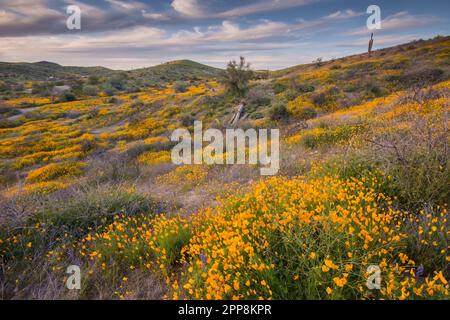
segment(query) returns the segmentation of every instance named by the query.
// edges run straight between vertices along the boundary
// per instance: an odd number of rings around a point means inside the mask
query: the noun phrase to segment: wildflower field
[[[253,77],[244,98],[231,95],[216,76],[158,83],[140,81],[143,75],[135,71],[121,81],[128,90],[97,84],[94,96],[81,90],[73,102],[37,94],[11,93],[0,105],[9,111],[0,115],[0,299],[320,299],[450,299],[450,219],[448,208],[450,197],[449,101],[450,87],[449,37],[439,37],[431,40],[416,42],[375,52],[372,57],[359,55],[272,72],[265,78]],[[205,127],[225,129],[242,99],[246,100],[246,118],[237,124],[241,128],[281,128],[280,172],[275,177],[260,177],[258,167],[251,165],[174,165],[171,160],[171,132],[181,127],[193,130],[194,120],[202,120]],[[81,290],[66,289],[67,269],[70,265],[81,266]],[[380,287],[376,289],[367,286],[376,268],[380,277]],[[413,76],[420,80],[409,85],[405,79]]]

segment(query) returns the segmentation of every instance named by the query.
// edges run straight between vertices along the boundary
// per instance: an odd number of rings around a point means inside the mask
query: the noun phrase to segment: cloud
[[[232,20],[225,20],[220,24],[202,27],[169,31],[161,28],[144,25],[133,26],[110,30],[98,29],[94,32],[83,32],[76,34],[69,33],[52,36],[40,35],[32,35],[17,37],[3,37],[2,42],[2,48],[5,53],[16,60],[26,56],[30,57],[30,53],[22,52],[23,47],[41,48],[38,51],[34,51],[32,56],[39,56],[40,61],[47,57],[62,56],[73,56],[77,54],[115,58],[120,60],[120,55],[131,58],[142,53],[157,55],[165,57],[169,55],[202,52],[212,55],[221,54],[225,52],[251,52],[266,51],[264,52],[287,50],[301,47],[298,40],[304,36],[303,31],[317,32],[321,30],[320,26],[336,23],[345,19],[350,19],[360,14],[351,10],[344,10],[335,12],[313,20],[294,21],[290,23],[267,20],[259,20],[252,25],[244,26]],[[128,7],[123,10],[138,10],[140,7],[134,8]],[[93,10],[93,14],[102,14]]]
[[[218,55],[234,53],[276,52],[275,57],[284,50],[294,50],[300,48],[308,49],[312,46],[304,42],[300,43],[299,39],[303,37],[303,31],[308,30],[315,32],[320,31],[320,26],[338,22],[359,15],[350,9],[345,11],[338,11],[314,20],[305,20],[289,23],[267,20],[261,20],[250,26],[243,26],[230,20],[225,20],[220,24],[207,27],[197,27],[169,32],[162,28],[141,25],[115,30],[102,30],[90,33],[68,34],[54,36],[36,35],[31,35],[23,37],[3,37],[2,42],[2,51],[16,61],[20,59],[29,60],[32,53],[21,50],[25,47],[40,48],[34,50],[32,54],[40,59],[52,60],[53,57],[58,57],[90,56],[93,60],[89,64],[90,66],[98,57],[119,59],[124,56],[130,59],[138,57],[142,54],[154,56],[154,58],[194,55],[203,52],[208,55]]]
[[[10,0],[6,0],[0,3],[0,36],[7,34],[17,34],[30,32],[36,26],[41,26],[49,30],[55,30],[58,26],[55,24],[63,21],[64,15],[60,12],[47,6],[48,1],[42,0],[33,1],[25,0],[14,1]]]
[[[244,41],[262,39],[274,37],[279,37],[280,33],[287,32],[289,28],[289,25],[281,22],[275,22],[267,20],[264,20],[248,28],[242,28],[237,24],[227,20],[223,21],[222,25],[217,27],[210,27],[207,32],[203,34],[206,41]]]
[[[296,7],[303,6],[325,0],[261,0],[251,4],[238,6],[231,9],[219,12],[215,11],[213,7],[205,0],[172,0],[171,6],[175,11],[184,16],[195,18],[231,18],[251,15],[264,12],[281,10]]]
[[[146,5],[140,2],[134,1],[130,1],[110,0],[105,0],[105,2],[110,3],[114,8],[125,11],[129,12],[130,11],[141,10],[146,9]]]
[[[183,32],[183,36],[190,35],[200,37],[207,41],[245,41],[271,38],[276,37],[279,42],[280,37],[295,37],[299,35],[298,32],[303,30],[317,28],[321,26],[351,18],[361,15],[362,13],[358,13],[351,10],[347,10],[343,11],[338,11],[314,20],[303,20],[289,24],[287,23],[268,20],[263,20],[247,28],[241,28],[238,24],[228,20],[223,21],[221,26],[209,27],[207,31],[203,32],[198,28],[193,32]]]
[[[147,12],[145,9],[141,11],[141,13],[143,17],[151,20],[164,21],[170,20],[171,19],[167,16],[163,14],[157,13]]]
[[[325,20],[340,20],[349,19],[363,15],[365,14],[362,12],[356,12],[350,9],[349,9],[341,11],[341,10],[335,12],[328,15],[323,18]]]
[[[0,37],[21,36],[51,34],[67,34],[66,21],[67,17],[66,8],[69,5],[75,5],[80,7],[81,11],[82,32],[95,32],[116,29],[122,29],[151,23],[155,21],[166,21],[170,18],[161,13],[153,12],[149,6],[143,2],[137,1],[102,0],[103,2],[97,5],[89,4],[83,1],[75,0],[5,0],[0,2]]]
[[[173,0],[171,4],[174,10],[183,15],[191,17],[202,17],[207,15],[207,13],[202,5],[199,4],[198,0]]]
[[[197,27],[192,30],[182,30],[172,35],[168,42],[173,42],[181,45],[184,43],[194,44],[202,42],[215,42],[219,43],[224,42],[241,42],[275,38],[280,42],[280,38],[298,37],[300,31],[319,27],[331,23],[353,18],[362,14],[349,10],[338,11],[314,20],[303,20],[289,24],[287,23],[268,20],[261,20],[257,23],[246,28],[243,28],[238,24],[230,20],[223,21],[221,25],[211,26],[205,29]]]
[[[381,21],[381,29],[377,31],[387,31],[400,30],[410,28],[415,28],[427,25],[438,22],[442,19],[432,15],[413,15],[406,11],[402,11],[390,16],[385,19]],[[344,34],[351,35],[365,35],[378,30],[370,30],[365,27],[364,28],[353,30]]]
[[[135,14],[137,19],[139,17],[139,13],[145,18],[150,20],[165,21],[171,19],[166,15],[152,11],[147,4],[137,1],[110,0],[103,0],[108,3],[109,3],[114,10],[121,12],[125,14],[131,15]]]

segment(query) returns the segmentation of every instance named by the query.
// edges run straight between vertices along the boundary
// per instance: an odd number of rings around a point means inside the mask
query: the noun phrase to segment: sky
[[[446,0],[341,0],[133,0],[129,1],[111,0],[0,0],[0,61],[13,62],[26,62],[49,61],[64,65],[97,66],[126,70],[150,66],[173,60],[187,59],[222,68],[231,60],[244,55],[254,68],[275,70],[312,61],[320,57],[326,60],[366,51],[371,31],[375,34],[374,49],[387,47],[415,40],[450,34],[450,1]],[[366,22],[370,15],[366,12],[369,5],[378,5],[381,10],[381,29],[372,31],[367,28]],[[66,11],[69,5],[79,6],[81,14],[81,30],[68,30],[66,23],[70,15]]]

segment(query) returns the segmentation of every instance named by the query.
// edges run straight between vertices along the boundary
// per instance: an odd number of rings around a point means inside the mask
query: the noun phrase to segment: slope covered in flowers
[[[241,100],[226,93],[218,81],[197,81],[159,85],[142,85],[139,92],[115,91],[113,95],[82,96],[78,101],[58,102],[36,96],[16,98],[3,101],[14,111],[24,111],[0,121],[0,294],[1,298],[190,299],[448,299],[450,272],[450,223],[447,206],[450,198],[449,107],[448,38],[410,44],[409,53],[404,46],[374,53],[373,59],[362,55],[270,73],[271,79],[252,80],[247,97],[246,118],[238,125],[243,128],[279,128],[281,132],[280,169],[277,177],[261,179],[257,165],[175,165],[171,163],[171,131],[182,127],[192,131],[194,120],[202,120],[205,128],[225,129]],[[65,286],[67,266],[76,264],[82,269],[82,291],[68,291]],[[380,270],[381,289],[372,290],[366,286],[374,267]],[[415,83],[402,87],[412,72],[429,78],[427,83]],[[417,54],[425,69],[415,70],[411,54]]]
[[[146,214],[118,219],[103,231],[84,238],[77,246],[80,255],[90,262],[91,267],[102,269],[106,276],[113,270],[120,274],[128,269],[138,268],[159,273],[164,277],[170,288],[167,298],[208,299],[347,299],[380,298],[389,299],[448,298],[449,288],[442,270],[428,270],[424,273],[420,255],[415,256],[408,243],[408,238],[418,236],[437,252],[435,259],[444,264],[450,260],[446,246],[439,237],[449,240],[448,214],[445,208],[436,208],[416,213],[403,212],[393,208],[391,200],[377,190],[381,177],[372,176],[366,179],[342,180],[330,177],[312,180],[301,177],[291,179],[273,178],[255,183],[247,194],[226,199],[216,209],[206,209],[188,217],[159,215],[153,218]],[[368,276],[367,269],[371,265],[379,265],[383,274],[382,289],[378,292],[368,290],[366,284]],[[414,220],[417,224],[415,231],[408,228]]]

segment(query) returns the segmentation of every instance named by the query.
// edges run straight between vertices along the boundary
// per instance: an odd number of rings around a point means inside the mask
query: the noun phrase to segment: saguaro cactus
[[[368,50],[369,57],[371,57],[374,40],[373,37],[373,32],[371,35],[371,40],[370,38]]]

